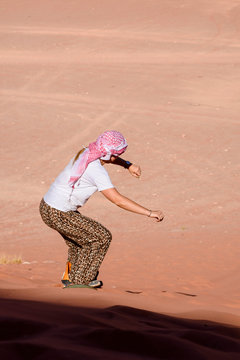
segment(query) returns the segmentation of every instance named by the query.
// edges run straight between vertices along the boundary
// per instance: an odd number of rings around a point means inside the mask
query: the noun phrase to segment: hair
[[[79,157],[85,150],[85,148],[82,148],[76,155],[74,159],[73,164],[77,161]]]

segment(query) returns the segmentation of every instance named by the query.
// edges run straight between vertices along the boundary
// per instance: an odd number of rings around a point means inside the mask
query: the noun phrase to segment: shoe
[[[88,284],[73,284],[71,281],[67,280],[62,280],[60,281],[64,284],[64,288],[89,288],[96,289],[102,287],[103,285],[102,281],[98,280],[94,280],[92,281]]]
[[[67,286],[72,284],[72,282],[68,280],[62,280],[64,279],[61,280],[62,284],[65,284],[63,285]]]
[[[103,282],[99,280],[95,280],[91,281],[88,285],[89,287],[94,288],[99,288],[103,286]]]

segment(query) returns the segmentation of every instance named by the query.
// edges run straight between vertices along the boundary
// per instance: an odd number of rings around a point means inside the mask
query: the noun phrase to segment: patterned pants
[[[82,215],[77,211],[72,211],[64,212],[50,207],[42,198],[40,205],[40,213],[42,218],[46,225],[58,231],[63,237],[69,248],[68,253],[68,260],[71,264],[71,270],[69,276],[70,280],[75,284],[87,284],[96,278],[100,266],[105,256],[111,242],[112,236],[109,230],[99,223],[87,217]]]

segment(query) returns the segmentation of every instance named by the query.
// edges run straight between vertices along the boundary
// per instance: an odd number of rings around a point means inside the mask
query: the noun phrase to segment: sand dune
[[[22,264],[0,264],[0,287],[2,322],[1,354],[7,358],[48,358],[57,355],[60,359],[73,358],[139,359],[144,358],[235,359],[239,353],[240,300],[239,191],[239,101],[240,51],[239,2],[234,0],[203,1],[183,0],[128,0],[120,2],[109,0],[68,1],[58,0],[35,2],[28,0],[1,1],[0,21],[0,75],[1,167],[1,225],[0,256],[22,257]],[[121,193],[152,209],[161,209],[165,214],[164,222],[157,224],[139,216],[122,211],[97,194],[82,209],[83,213],[101,222],[113,232],[113,241],[100,272],[105,287],[97,292],[62,291],[60,280],[64,267],[67,249],[61,238],[42,223],[38,211],[38,204],[52,181],[76,152],[106,129],[117,129],[125,135],[129,144],[126,158],[142,166],[142,177],[139,181],[131,177],[124,169],[108,168],[113,183]]]
[[[162,315],[155,313],[123,306],[115,306],[103,309],[74,307],[27,301],[1,299],[1,326],[4,330],[1,339],[1,354],[9,359],[35,358],[40,359],[46,359],[53,356],[62,359],[71,358],[76,359],[80,357],[87,359],[158,359],[162,358],[167,359],[238,359],[240,348],[240,342],[239,338],[240,330],[236,328],[207,321],[187,320]]]

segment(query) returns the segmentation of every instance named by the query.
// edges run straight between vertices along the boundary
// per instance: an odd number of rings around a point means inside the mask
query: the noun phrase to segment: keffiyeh
[[[82,175],[86,169],[89,163],[95,160],[99,159],[106,160],[110,160],[111,155],[118,156],[122,154],[126,149],[128,145],[125,139],[121,133],[117,131],[107,131],[100,135],[95,142],[89,144],[89,145],[81,156],[76,161],[73,165],[69,181],[69,185],[74,188],[74,185]]]

